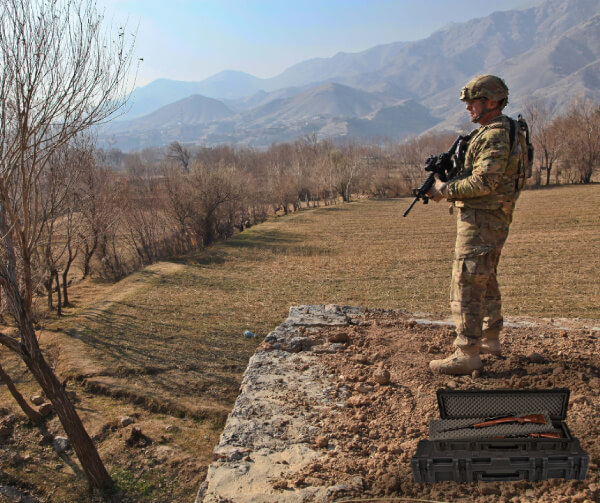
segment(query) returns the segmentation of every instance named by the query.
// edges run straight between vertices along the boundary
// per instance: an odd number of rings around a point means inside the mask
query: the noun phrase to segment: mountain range
[[[277,142],[292,141],[314,133],[320,138],[385,139],[397,140],[431,130],[456,130],[467,123],[464,106],[458,99],[460,88],[475,75],[487,72],[502,76],[510,88],[508,114],[517,114],[534,99],[543,99],[560,111],[571,105],[575,99],[585,98],[600,102],[600,2],[596,0],[547,0],[526,9],[495,12],[488,16],[448,26],[419,41],[393,43],[374,47],[359,53],[340,53],[330,58],[315,58],[292,66],[273,78],[261,79],[242,72],[225,71],[200,82],[182,82],[160,79],[133,91],[130,101],[130,108],[121,120],[109,122],[99,133],[99,143],[128,151],[167,144],[173,141],[210,146],[221,143],[247,145],[262,148]]]

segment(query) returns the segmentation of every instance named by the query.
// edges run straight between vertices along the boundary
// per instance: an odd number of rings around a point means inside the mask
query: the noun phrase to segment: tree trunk
[[[72,247],[69,241],[68,250],[68,258],[65,265],[62,275],[63,299],[62,305],[66,307],[70,305],[68,297],[68,275],[71,266],[75,259],[78,254],[77,248],[74,254],[72,251]]]
[[[68,296],[67,278],[70,266],[70,263],[67,263],[65,269],[62,274],[62,278],[63,298],[63,306],[67,307],[68,306],[70,305],[69,301]]]
[[[53,285],[53,275],[51,272],[46,282],[47,292],[47,299],[48,309],[50,312],[53,308],[53,291],[52,293]]]
[[[50,401],[60,420],[62,425],[92,487],[100,489],[107,489],[113,486],[113,482],[104,465],[92,441],[84,427],[73,405],[67,395],[66,391],[52,370],[47,363],[38,347],[33,349],[31,354],[24,355],[23,359]],[[35,334],[30,333],[29,337],[35,338]],[[28,329],[33,333],[33,328]]]
[[[59,275],[57,270],[54,270],[53,274],[54,274],[56,284],[57,292],[57,314],[58,316],[62,316],[62,305],[61,290],[60,286]]]
[[[17,389],[9,375],[6,373],[0,363],[0,378],[6,385],[8,389],[25,414],[26,414],[30,421],[37,425],[41,424],[43,419],[41,415],[29,405],[22,395]]]
[[[97,249],[99,241],[97,232],[93,232],[93,238],[92,245],[93,246],[89,247],[86,239],[85,244],[84,256],[83,279],[85,279],[90,274],[91,266],[91,260],[95,253]]]

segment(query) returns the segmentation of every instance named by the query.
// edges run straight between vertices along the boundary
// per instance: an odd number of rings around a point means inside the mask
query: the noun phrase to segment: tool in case
[[[430,439],[419,441],[416,452],[411,461],[414,480],[420,483],[430,483],[447,480],[459,482],[486,481],[543,480],[550,478],[560,478],[584,480],[590,459],[582,449],[578,440],[572,436],[565,422],[569,396],[569,389],[529,390],[450,390],[442,389],[436,392],[441,419],[430,421]]]

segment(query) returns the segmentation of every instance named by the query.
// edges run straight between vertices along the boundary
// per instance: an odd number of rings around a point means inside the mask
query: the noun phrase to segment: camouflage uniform
[[[522,135],[515,134],[514,142],[520,143],[511,150],[510,141],[510,118],[500,115],[474,132],[466,152],[463,177],[447,184],[448,199],[459,209],[457,220],[457,235],[450,293],[451,307],[457,333],[455,344],[460,348],[478,344],[482,336],[497,336],[503,325],[501,310],[501,297],[496,276],[501,251],[507,237],[518,193],[515,184],[523,152]]]

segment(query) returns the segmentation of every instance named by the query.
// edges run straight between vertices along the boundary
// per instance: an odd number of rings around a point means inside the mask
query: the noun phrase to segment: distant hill
[[[165,106],[141,118],[119,123],[112,129],[116,132],[127,131],[145,131],[150,129],[170,127],[178,125],[193,125],[204,124],[230,117],[234,114],[225,104],[217,100],[198,95],[193,95]]]
[[[197,94],[217,99],[235,99],[252,94],[262,89],[262,79],[243,72],[231,71],[224,71],[200,82],[185,82],[166,79],[158,79],[143,87],[136,88],[132,94],[129,111],[121,120],[136,118],[147,114],[161,107],[192,95]]]
[[[226,142],[263,146],[277,141],[289,141],[313,131],[322,137],[384,137],[396,139],[420,133],[430,128],[455,130],[466,118],[463,105],[458,99],[459,89],[477,73],[494,73],[504,77],[510,89],[508,113],[517,113],[533,98],[544,98],[560,110],[581,96],[600,101],[600,2],[596,0],[547,0],[527,9],[496,12],[488,16],[457,24],[451,24],[422,40],[381,45],[355,54],[340,53],[330,58],[316,58],[292,66],[277,76],[269,79],[260,79],[241,72],[225,71],[201,82],[191,83],[159,80],[135,91],[131,111],[125,118],[139,117],[124,130],[118,122],[108,126],[99,138],[111,137],[113,144],[126,150],[184,138],[191,142],[210,144]],[[165,106],[195,94],[213,100],[214,113],[205,112],[184,114],[182,110]],[[201,105],[189,103],[180,107],[196,110]],[[118,130],[127,134],[116,137]]]
[[[392,102],[393,100],[336,83],[328,83],[309,89],[289,98],[274,100],[253,109],[243,115],[244,119],[250,123],[278,121],[286,122],[311,120],[316,118],[335,117],[363,117]]]

